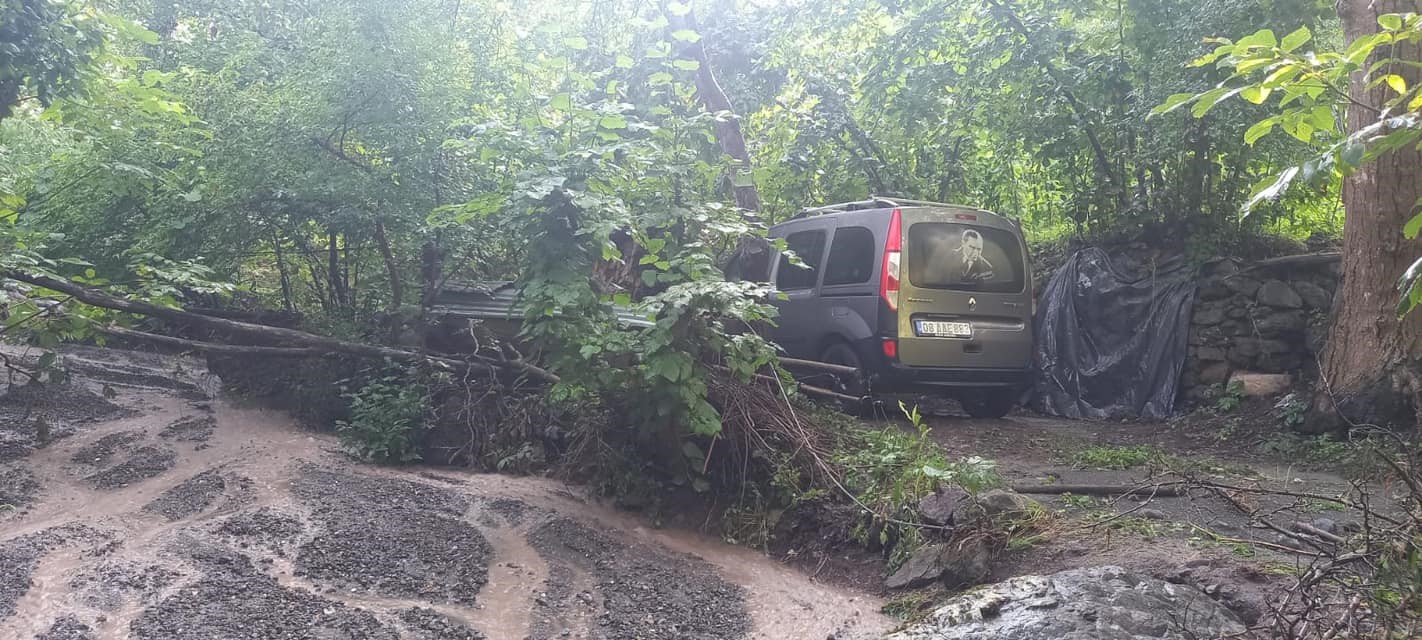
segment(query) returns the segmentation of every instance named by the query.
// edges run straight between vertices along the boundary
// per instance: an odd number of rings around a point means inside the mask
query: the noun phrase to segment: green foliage
[[[409,382],[407,374],[394,373],[366,382],[359,390],[346,395],[350,402],[350,420],[337,422],[337,431],[346,450],[361,460],[379,463],[405,463],[419,460],[418,446],[421,433],[425,428],[429,401],[428,389],[421,384]]]
[[[1075,466],[1086,468],[1124,470],[1156,463],[1164,459],[1164,451],[1152,446],[1139,445],[1137,446],[1092,446],[1077,452],[1071,459]]]
[[[1216,411],[1220,413],[1230,413],[1237,409],[1241,404],[1244,398],[1244,387],[1242,383],[1238,381],[1231,381],[1220,386],[1215,395],[1215,400],[1213,406]]]
[[[1203,117],[1217,106],[1236,96],[1252,104],[1273,104],[1274,114],[1257,121],[1243,135],[1247,144],[1254,145],[1277,128],[1303,143],[1322,145],[1322,151],[1304,163],[1287,168],[1259,182],[1242,208],[1246,215],[1257,206],[1280,200],[1296,183],[1337,185],[1343,176],[1393,150],[1422,145],[1422,86],[1409,86],[1399,70],[1419,63],[1398,56],[1396,46],[1422,43],[1422,17],[1413,12],[1378,16],[1379,32],[1357,38],[1339,51],[1327,45],[1307,48],[1314,35],[1304,26],[1280,39],[1268,28],[1237,40],[1213,38],[1216,49],[1190,63],[1194,67],[1214,67],[1230,74],[1214,88],[1204,92],[1173,94],[1153,112],[1165,113],[1189,104],[1194,117]],[[1390,90],[1382,105],[1355,105],[1376,114],[1375,120],[1349,133],[1338,124],[1343,110],[1350,105],[1349,84],[1355,77],[1369,89],[1385,86]],[[1399,278],[1397,314],[1405,315],[1422,302],[1422,257]],[[1422,213],[1417,213],[1402,230],[1407,239],[1416,239],[1422,227]]]

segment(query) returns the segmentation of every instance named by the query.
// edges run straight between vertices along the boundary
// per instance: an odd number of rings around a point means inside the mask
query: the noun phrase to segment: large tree
[[[1408,241],[1401,232],[1422,199],[1422,152],[1412,143],[1386,153],[1350,174],[1344,182],[1343,197],[1346,213],[1344,237],[1343,278],[1323,363],[1323,383],[1309,428],[1318,432],[1349,424],[1417,424],[1422,403],[1422,312],[1397,317],[1397,283],[1418,253],[1418,241]],[[1337,6],[1349,44],[1379,32],[1381,15],[1420,11],[1422,3],[1415,0],[1340,0]],[[1349,87],[1347,130],[1353,134],[1376,125],[1385,106],[1398,95],[1389,82],[1371,82],[1369,74],[1354,72]],[[1403,40],[1376,54],[1397,60],[1381,73],[1396,74],[1411,88],[1422,83],[1422,42]]]

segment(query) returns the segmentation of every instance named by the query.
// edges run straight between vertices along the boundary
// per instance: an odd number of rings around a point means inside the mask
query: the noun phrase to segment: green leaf
[[[680,29],[671,34],[674,39],[682,42],[695,43],[701,40],[702,36],[694,30],[688,29]]]
[[[1402,76],[1395,74],[1391,74],[1384,76],[1383,80],[1390,87],[1400,95],[1406,95],[1407,91],[1407,85],[1406,81]]]
[[[1236,56],[1243,56],[1248,54],[1250,48],[1259,47],[1272,48],[1278,46],[1278,42],[1273,31],[1269,29],[1262,29],[1252,34],[1245,37],[1236,42],[1233,49]]]
[[[550,107],[556,110],[563,111],[567,111],[571,110],[571,95],[566,93],[561,93],[554,96],[550,101]]]
[[[618,68],[629,69],[633,67],[634,61],[631,57],[624,55],[619,55],[616,57],[615,66]]]
[[[1398,31],[1402,29],[1403,25],[1403,17],[1399,14],[1386,14],[1378,16],[1377,20],[1378,24],[1385,29],[1391,31]]]
[[[585,50],[588,48],[589,44],[586,38],[579,36],[571,36],[563,39],[564,46],[574,50]]]
[[[657,72],[648,77],[648,84],[654,86],[669,84],[673,81],[673,77],[670,73],[664,72]]]
[[[627,119],[620,115],[608,115],[603,117],[599,121],[599,126],[606,129],[617,130],[626,129],[628,125]]]
[[[1255,85],[1243,88],[1240,94],[1241,98],[1253,104],[1262,104],[1268,97],[1272,91],[1271,89]]]
[[[1241,92],[1244,88],[1232,88],[1220,87],[1200,95],[1199,102],[1196,102],[1191,109],[1192,115],[1197,118],[1203,117],[1215,106],[1221,102]]]
[[[667,11],[673,15],[678,16],[686,16],[691,10],[690,3],[672,1],[667,4]]]
[[[1359,142],[1351,140],[1345,144],[1339,154],[1339,159],[1342,164],[1349,168],[1357,168],[1362,164],[1366,150],[1366,145]]]
[[[1277,176],[1272,178],[1267,178],[1258,185],[1256,185],[1254,194],[1243,208],[1244,214],[1247,216],[1254,206],[1262,202],[1274,200],[1287,190],[1294,178],[1300,171],[1300,167],[1292,167],[1282,172]]]
[[[1195,99],[1197,94],[1187,93],[1177,93],[1171,95],[1161,104],[1157,106],[1152,110],[1151,114],[1156,115],[1163,114],[1173,110]]]
[[[1277,117],[1271,117],[1254,124],[1244,133],[1244,139],[1247,144],[1252,145],[1271,131],[1278,122]]]
[[[695,60],[679,59],[672,62],[673,67],[686,71],[694,71],[700,69],[700,63]]]
[[[1280,48],[1287,52],[1291,52],[1307,42],[1311,39],[1312,35],[1307,26],[1302,26],[1297,30],[1284,37],[1280,44]]]
[[[1416,239],[1422,231],[1422,213],[1421,211],[1406,223],[1403,230],[1404,235],[1409,239]],[[1422,200],[1417,204],[1422,205]]]

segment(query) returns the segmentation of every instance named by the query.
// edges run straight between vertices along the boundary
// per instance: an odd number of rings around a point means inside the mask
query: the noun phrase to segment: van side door
[[[820,290],[822,321],[826,326],[826,332],[847,340],[860,354],[861,362],[870,362],[874,355],[863,351],[875,336],[879,309],[877,271],[879,248],[882,244],[869,227],[847,225],[836,228],[831,239]]]
[[[820,324],[819,283],[826,246],[826,230],[819,228],[794,231],[785,236],[787,248],[797,256],[802,264],[794,264],[784,253],[779,257],[774,276],[776,295],[772,301],[779,311],[774,339],[790,357],[813,358],[819,355],[811,353],[823,333]]]

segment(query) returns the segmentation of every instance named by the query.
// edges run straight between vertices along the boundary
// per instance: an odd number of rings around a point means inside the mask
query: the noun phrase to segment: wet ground
[[[20,388],[0,398],[0,524],[0,632],[4,638],[186,640],[318,638],[509,639],[595,638],[599,639],[870,638],[894,625],[879,614],[881,599],[821,582],[763,555],[688,531],[651,529],[637,517],[605,507],[573,487],[549,480],[464,473],[450,469],[378,468],[356,464],[340,454],[332,437],[301,430],[286,416],[213,397],[217,385],[200,361],[84,348],[69,354],[77,381],[61,389]]]

